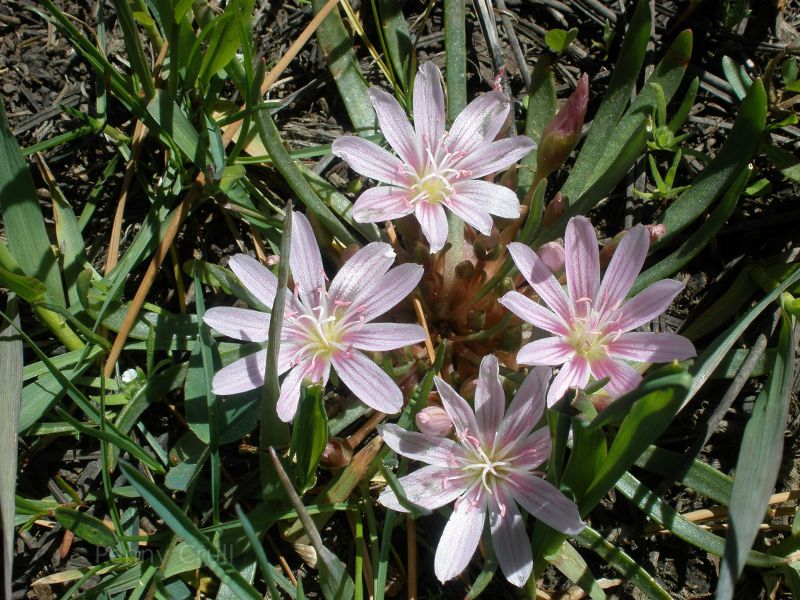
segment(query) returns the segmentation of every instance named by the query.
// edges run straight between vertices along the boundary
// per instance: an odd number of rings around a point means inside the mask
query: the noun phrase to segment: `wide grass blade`
[[[3,578],[2,587],[4,597],[11,598],[15,502],[14,491],[16,487],[17,453],[17,438],[23,376],[23,352],[22,341],[15,335],[15,328],[8,322],[4,322],[0,332],[0,524],[3,536],[2,543]],[[18,299],[12,295],[8,298],[6,312],[14,321],[15,325],[19,328]]]
[[[736,469],[730,505],[731,519],[731,528],[726,538],[724,559],[720,568],[720,578],[716,594],[716,600],[726,600],[732,597],[735,584],[744,566],[748,550],[752,546],[768,505],[768,499],[775,485],[783,456],[784,436],[792,387],[795,351],[795,319],[784,312],[782,320],[778,348],[773,369],[764,388],[757,397],[752,414],[745,428]]]
[[[235,592],[240,600],[262,600],[263,596],[250,584],[242,576],[238,571],[227,559],[222,551],[214,546],[181,509],[158,487],[132,465],[124,461],[120,461],[120,468],[131,484],[148,504],[164,521],[173,532],[187,543],[218,578]]]

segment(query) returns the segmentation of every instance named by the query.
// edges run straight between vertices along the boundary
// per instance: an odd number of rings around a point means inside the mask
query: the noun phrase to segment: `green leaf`
[[[0,286],[4,287],[17,295],[28,303],[33,304],[43,300],[47,292],[45,285],[36,278],[15,274],[0,267]]]
[[[609,141],[630,100],[632,92],[643,63],[651,28],[650,3],[646,0],[639,0],[635,9],[625,37],[604,98],[593,119],[591,128],[569,176],[562,189],[563,194],[571,200],[578,197],[588,186],[587,184],[594,171],[595,164],[607,151]]]
[[[727,505],[730,500],[733,480],[709,465],[698,460],[694,459],[685,472],[681,474],[677,481],[713,501]],[[660,448],[651,445],[636,461],[636,465],[653,473],[659,474],[665,477],[676,477],[675,467],[686,459],[685,455]]]
[[[572,545],[565,541],[560,548],[558,554],[552,555],[546,557],[547,561],[555,567],[569,579],[582,589],[594,600],[602,600],[606,598],[606,594],[593,576],[587,563]]]
[[[235,592],[240,600],[262,600],[263,596],[250,584],[240,574],[228,561],[224,553],[212,544],[189,518],[168,496],[137,469],[125,461],[120,461],[120,468],[129,481],[147,503],[164,521],[173,532],[187,543],[217,577]]]
[[[0,320],[0,456],[2,460],[0,464],[0,529],[2,529],[2,546],[0,550],[3,568],[2,595],[7,598],[12,598],[12,566],[14,554],[14,545],[15,497],[17,465],[17,450],[21,396],[23,377],[23,350],[22,341],[15,334],[15,328],[9,323]],[[19,328],[18,299],[9,294],[6,306],[6,311],[15,324]]]
[[[675,378],[667,381],[662,380],[657,387],[639,398],[633,405],[621,425],[609,449],[606,459],[592,481],[583,497],[579,499],[580,514],[585,515],[599,502],[643,452],[656,440],[667,427],[680,408],[683,394],[689,383],[686,379]],[[603,421],[605,411],[596,420],[593,426]],[[616,402],[632,398],[632,393]]]
[[[796,182],[800,182],[800,159],[795,154],[777,146],[770,144],[763,144],[761,149],[779,171],[784,176]]]
[[[199,81],[202,88],[206,87],[212,77],[234,59],[237,50],[240,45],[238,15],[247,15],[248,20],[253,8],[255,0],[233,0],[227,4],[223,14],[215,18],[212,22],[214,28],[208,39],[208,46],[203,55],[199,76]]]
[[[72,532],[78,537],[96,546],[110,547],[115,546],[118,542],[116,534],[105,525],[101,520],[80,511],[64,507],[58,507],[54,512],[55,519],[66,529]]]
[[[733,596],[735,584],[744,566],[747,552],[752,546],[768,507],[768,499],[774,488],[783,456],[784,437],[792,388],[795,350],[795,319],[784,313],[782,318],[778,348],[773,369],[763,390],[759,393],[744,432],[736,468],[730,505],[730,530],[726,536],[725,555],[720,568],[720,577],[716,594],[717,600],[726,600]]]
[[[747,74],[743,66],[728,56],[723,56],[722,61],[722,67],[725,77],[732,88],[734,93],[738,100],[742,100],[747,94],[752,84],[752,80]]]
[[[205,149],[199,142],[199,135],[183,111],[165,90],[157,89],[152,99],[147,106],[147,112],[157,125],[159,131],[163,132],[169,137],[164,140],[168,143],[172,141],[185,156],[197,165],[205,166]]]
[[[388,56],[401,91],[405,94],[409,89],[410,74],[412,75],[415,62],[415,53],[406,21],[402,11],[403,3],[395,0],[376,0],[377,14],[381,30],[381,39],[384,44],[385,52]]]
[[[45,227],[44,218],[39,204],[33,179],[21,155],[19,147],[10,130],[4,109],[0,104],[0,154],[3,158],[0,162],[0,212],[2,216],[5,236],[12,255],[25,274],[44,283],[46,290],[46,298],[55,305],[66,306],[66,302],[55,256]]]
[[[654,599],[671,600],[670,594],[659,585],[657,581],[634,560],[620,548],[614,545],[607,540],[597,531],[588,526],[575,538],[581,545],[593,551],[638,588],[644,592],[647,598]]]
[[[712,161],[697,177],[691,188],[683,193],[667,208],[661,221],[666,226],[666,233],[655,246],[657,249],[668,242],[702,215],[723,190],[730,187],[746,168],[760,142],[766,121],[767,107],[767,99],[763,84],[758,80],[752,86],[741,107],[731,132],[717,155]]]
[[[553,119],[557,111],[557,100],[552,61],[547,55],[542,55],[537,62],[532,73],[530,90],[528,90],[525,134],[538,144],[542,133],[547,124]],[[521,196],[526,194],[533,183],[536,165],[536,149],[521,160],[518,175],[517,193]]]
[[[315,482],[315,475],[317,467],[328,440],[328,423],[323,400],[323,389],[320,384],[302,385],[297,414],[294,421],[290,451],[295,461],[296,480],[300,489],[305,490],[313,486]]]
[[[316,36],[321,50],[326,59],[329,69],[354,129],[359,134],[368,134],[377,131],[377,119],[369,97],[367,87],[352,45],[352,41],[345,27],[337,7],[325,18],[316,31]],[[316,15],[326,3],[325,0],[312,0],[312,8]]]
[[[739,199],[753,171],[753,166],[748,164],[735,177],[719,204],[712,213],[700,226],[677,250],[661,260],[638,276],[630,292],[631,297],[657,281],[664,279],[676,272],[701,252],[704,247],[711,242],[715,235],[723,226],[735,209]]]
[[[547,32],[544,37],[544,40],[549,49],[556,54],[561,54],[565,52],[571,44],[577,37],[578,28],[572,28],[568,31],[561,29],[552,29]]]

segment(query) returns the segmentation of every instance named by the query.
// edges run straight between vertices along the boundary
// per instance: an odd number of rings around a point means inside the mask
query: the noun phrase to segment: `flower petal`
[[[522,438],[529,433],[542,416],[545,405],[545,393],[551,374],[551,369],[544,366],[532,368],[520,387],[510,405],[503,420],[497,440],[496,447],[502,447]]]
[[[594,228],[589,220],[581,215],[570,219],[566,229],[565,242],[565,263],[567,283],[570,297],[578,313],[586,316],[594,303],[600,282],[600,269],[598,243]]]
[[[290,257],[290,267],[292,276],[300,294],[308,299],[305,305],[313,307],[318,305],[320,292],[326,289],[324,270],[318,245],[309,221],[301,212],[293,211]]]
[[[375,363],[360,352],[351,350],[346,356],[344,352],[334,353],[332,357],[333,366],[342,381],[357,398],[370,407],[381,412],[389,414],[397,413],[403,406],[403,395],[397,384]]]
[[[507,479],[508,484],[516,501],[531,515],[553,528],[568,535],[577,535],[584,529],[585,525],[581,520],[576,505],[550,483],[532,474],[526,473]]]
[[[274,302],[277,290],[277,277],[267,268],[255,259],[245,254],[238,254],[230,258],[229,266],[245,288],[257,299],[266,306],[271,308]]]
[[[486,506],[486,499],[480,486],[460,500],[445,527],[437,547],[434,562],[434,570],[437,577],[441,582],[445,582],[455,577],[467,567],[477,547],[481,537],[485,520]]]
[[[376,144],[356,136],[344,136],[336,139],[332,145],[332,153],[347,162],[352,170],[364,176],[377,181],[401,187],[405,187],[408,181],[408,177],[405,173],[402,162],[398,158]]]
[[[544,330],[557,335],[565,337],[568,335],[568,329],[564,322],[553,312],[520,293],[515,291],[510,291],[498,300],[499,303],[522,319]]]
[[[374,87],[367,90],[376,113],[381,130],[386,140],[398,154],[402,161],[418,170],[422,165],[419,149],[415,132],[404,110],[393,96],[380,88]]]
[[[649,247],[649,236],[646,229],[643,225],[637,225],[626,234],[614,252],[597,294],[595,306],[597,311],[602,314],[615,309],[621,304],[629,292],[645,261]]]
[[[514,191],[504,186],[481,180],[465,180],[456,182],[453,186],[458,198],[468,197],[473,203],[489,213],[504,218],[518,218],[520,214],[520,203]]]
[[[547,395],[547,403],[548,407],[552,406],[561,399],[568,388],[584,388],[588,382],[590,374],[590,368],[588,363],[582,356],[576,355],[568,362],[563,365],[551,384],[550,388]]]
[[[475,407],[475,416],[481,437],[487,447],[491,447],[494,443],[505,412],[505,394],[499,376],[499,364],[496,357],[489,355],[481,361],[474,403]]]
[[[490,527],[494,549],[503,574],[509,582],[518,587],[523,587],[530,576],[533,564],[531,547],[522,516],[515,502],[502,484],[494,488],[494,494],[489,496],[489,507]]]
[[[669,362],[673,360],[683,360],[696,356],[696,350],[692,343],[683,336],[672,333],[661,333],[635,332],[622,334],[614,341],[608,344],[608,352],[611,357],[639,362]]]
[[[572,306],[563,289],[549,269],[530,247],[520,243],[514,242],[507,245],[508,249],[518,269],[534,290],[565,324],[571,321]]]
[[[383,276],[391,266],[397,256],[389,244],[381,242],[373,242],[358,250],[341,268],[335,276],[329,287],[329,297],[334,301],[351,302],[361,288],[372,278]]]
[[[411,459],[423,462],[440,467],[455,468],[465,463],[466,457],[465,451],[461,445],[447,438],[427,435],[422,433],[407,431],[394,424],[378,426],[378,432],[388,446],[396,452]]]
[[[443,407],[445,409],[454,425],[458,438],[461,439],[468,437],[476,438],[480,433],[480,429],[477,422],[476,417],[472,409],[464,399],[446,382],[437,376],[434,381],[441,398]]]
[[[397,219],[410,214],[414,211],[414,206],[408,200],[408,190],[391,186],[370,187],[364,191],[354,203],[352,211],[353,217],[357,222],[366,223],[380,222],[390,220]]]
[[[386,351],[400,348],[423,341],[425,337],[424,329],[418,325],[414,324],[380,323],[366,323],[355,331],[347,334],[343,342],[361,350],[374,351]]]
[[[592,375],[598,380],[609,377],[610,381],[603,389],[614,398],[619,397],[635,389],[642,382],[642,376],[634,369],[629,365],[619,360],[605,359],[593,360],[590,364]]]
[[[443,207],[439,204],[432,204],[422,201],[415,204],[415,215],[420,224],[422,231],[429,243],[431,253],[435,253],[442,249],[447,240],[448,227],[447,218]]]
[[[479,202],[468,196],[454,195],[448,202],[447,206],[460,218],[484,235],[490,235],[493,227],[493,221],[490,215]]]
[[[210,327],[222,334],[235,339],[252,342],[262,342],[267,341],[268,337],[270,318],[269,314],[258,311],[233,307],[215,307],[207,310],[203,317],[203,321]]]
[[[674,299],[682,291],[684,284],[674,280],[662,280],[653,284],[623,304],[616,313],[616,326],[623,331],[629,331],[647,323],[651,321],[666,311]]]
[[[519,351],[516,358],[519,363],[530,365],[548,365],[553,366],[563,364],[572,358],[575,354],[574,348],[561,337],[547,337],[529,343],[522,347]]]
[[[433,62],[428,61],[421,65],[415,79],[413,99],[414,121],[416,132],[422,148],[429,147],[432,153],[436,153],[439,144],[444,135],[445,119],[445,102],[441,79],[441,73]]]
[[[255,353],[239,359],[217,371],[212,380],[212,393],[219,395],[228,395],[240,393],[255,389],[263,385],[266,362],[266,350],[262,350]]]
[[[497,91],[492,91],[479,96],[467,105],[463,111],[457,116],[448,135],[448,151],[452,153],[459,152],[467,156],[483,145],[485,141],[493,140],[511,108],[508,98],[504,93]],[[493,133],[491,139],[487,140],[487,133]]]
[[[470,172],[470,177],[474,179],[505,170],[535,149],[535,144],[528,136],[519,135],[511,138],[507,138],[484,145],[476,149],[456,165],[458,168]]]
[[[303,380],[307,375],[307,371],[308,365],[306,361],[292,368],[284,379],[281,385],[279,398],[276,405],[277,413],[280,419],[285,422],[290,422],[296,413],[301,391],[301,387]]]
[[[364,286],[356,295],[348,311],[357,311],[358,317],[366,323],[387,312],[407,296],[418,284],[423,274],[424,268],[419,264],[405,263],[390,270],[380,278],[373,279],[371,284]]]
[[[513,463],[514,467],[522,470],[531,471],[542,464],[550,456],[551,448],[551,439],[550,432],[548,427],[543,427],[517,441],[514,445],[513,450],[514,454],[509,454],[510,458],[509,461]]]
[[[400,478],[399,482],[407,499],[414,504],[428,510],[432,510],[448,504],[465,492],[468,484],[469,478],[459,469],[454,469],[431,466],[426,466],[406,476]],[[409,512],[400,504],[395,493],[387,486],[380,495],[378,501],[386,507],[399,512]]]

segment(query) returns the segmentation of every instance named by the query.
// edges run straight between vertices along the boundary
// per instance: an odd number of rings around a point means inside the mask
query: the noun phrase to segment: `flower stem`
[[[466,51],[465,0],[444,0],[445,28],[445,52],[446,58],[445,71],[448,102],[448,119],[451,123],[466,105]],[[444,257],[444,289],[449,291],[455,278],[455,268],[464,258],[464,222],[452,212],[448,212],[448,239],[450,246]]]

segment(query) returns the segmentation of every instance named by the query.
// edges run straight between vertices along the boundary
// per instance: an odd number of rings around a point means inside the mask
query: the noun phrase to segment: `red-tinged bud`
[[[579,81],[576,89],[549,124],[544,129],[537,149],[537,178],[542,179],[560,167],[577,144],[580,139],[588,103],[588,75],[584,74]]]
[[[650,243],[651,245],[655,243],[661,239],[666,233],[666,229],[665,225],[661,224],[654,225],[645,225],[647,231],[650,238]]]
[[[449,416],[445,410],[437,406],[429,406],[418,412],[415,418],[417,426],[420,432],[430,435],[442,437],[447,436],[452,429],[452,422]]]
[[[627,234],[627,230],[619,233],[615,236],[602,248],[599,255],[601,267],[606,267],[610,262],[617,247],[623,238]]]
[[[542,217],[542,225],[546,228],[553,226],[568,207],[568,204],[562,193],[558,192],[553,198],[547,206]]]
[[[565,260],[565,251],[563,246],[558,242],[548,242],[539,248],[536,253],[549,269],[552,273],[556,274],[560,273],[564,270]]]
[[[330,438],[321,456],[321,463],[326,466],[333,468],[342,468],[348,465],[351,461],[353,452],[349,442],[340,438],[334,438]]]

